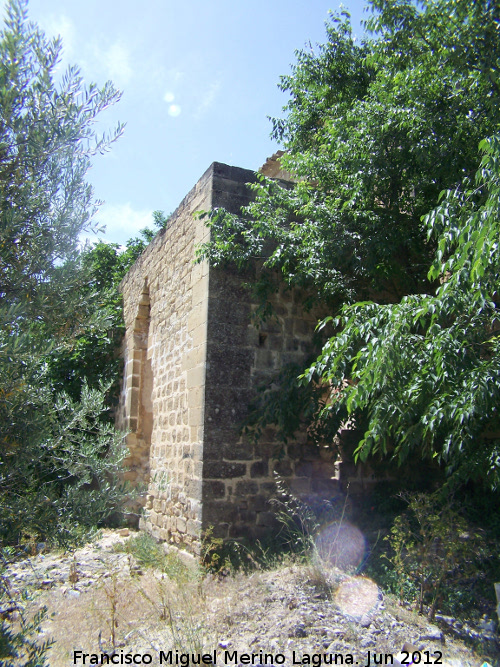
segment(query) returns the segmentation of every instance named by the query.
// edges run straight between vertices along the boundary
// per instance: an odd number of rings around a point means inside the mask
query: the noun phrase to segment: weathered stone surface
[[[253,463],[250,467],[250,475],[253,479],[253,477],[267,477],[269,469],[269,465],[267,460],[263,460],[261,461],[257,461]]]
[[[214,461],[209,461],[205,463],[204,469],[204,473],[207,478],[216,479],[225,479],[245,476],[246,472],[246,465],[239,463],[233,463]]]
[[[255,510],[253,511],[259,512],[268,511],[270,506],[269,503],[269,497],[259,494],[252,497],[248,499],[248,509]]]
[[[256,268],[252,267],[243,276],[232,270],[209,267],[207,262],[195,263],[196,247],[209,238],[209,231],[195,212],[221,206],[238,215],[252,194],[245,184],[256,181],[254,172],[214,162],[174,212],[165,230],[158,234],[122,281],[126,332],[123,345],[124,372],[117,424],[129,432],[127,439],[130,469],[126,476],[134,483],[147,485],[140,526],[159,538],[198,554],[203,532],[212,524],[218,536],[258,536],[276,524],[268,500],[277,490],[271,474],[275,469],[296,492],[327,499],[337,492],[336,469],[315,465],[322,462],[318,448],[308,443],[305,432],[287,445],[277,442],[274,428],[267,428],[257,444],[241,435],[241,427],[248,414],[248,406],[262,382],[271,382],[275,373],[287,363],[301,363],[312,348],[313,331],[321,312],[301,312],[301,293],[283,288],[269,297],[277,315],[262,322],[251,320],[258,307],[243,282],[251,280]]]
[[[216,480],[217,481],[203,480],[203,493],[205,498],[210,499],[224,498],[226,489],[224,482]]]
[[[258,491],[258,485],[255,481],[246,480],[245,481],[241,481],[236,484],[236,494],[242,496],[256,495]]]

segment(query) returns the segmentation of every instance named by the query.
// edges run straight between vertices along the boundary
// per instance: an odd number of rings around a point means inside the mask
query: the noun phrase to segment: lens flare
[[[358,528],[347,522],[334,522],[323,528],[321,530],[316,538],[316,546],[318,554],[323,561],[330,566],[338,568],[346,572],[355,572],[363,561],[366,548],[366,542],[364,536]]]
[[[376,606],[380,598],[380,593],[378,587],[374,582],[367,578],[361,577],[352,577],[342,582],[337,590],[335,597],[335,602],[342,612],[353,617],[361,617],[366,614]]]
[[[173,117],[175,117],[179,116],[181,112],[181,108],[179,105],[175,104],[171,104],[168,108],[168,114]]]

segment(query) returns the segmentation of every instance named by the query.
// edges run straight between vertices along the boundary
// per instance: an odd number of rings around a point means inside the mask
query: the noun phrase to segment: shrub
[[[478,563],[488,555],[488,550],[479,532],[472,530],[464,519],[452,507],[450,503],[443,504],[436,496],[416,493],[411,495],[402,495],[408,503],[408,510],[396,518],[387,539],[390,543],[392,554],[389,559],[393,565],[400,601],[409,600],[416,601],[419,612],[423,613],[425,604],[428,604],[428,616],[431,620],[441,602],[453,597],[454,590],[461,582],[477,573]]]

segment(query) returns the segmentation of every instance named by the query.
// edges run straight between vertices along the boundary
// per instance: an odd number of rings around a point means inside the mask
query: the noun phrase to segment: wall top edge
[[[120,290],[123,291],[124,287],[137,273],[141,274],[142,270],[142,265],[147,259],[150,254],[154,252],[164,241],[169,229],[175,225],[177,220],[185,210],[189,208],[190,201],[197,195],[205,191],[207,195],[211,195],[214,189],[215,182],[219,189],[221,181],[231,181],[243,184],[247,182],[254,182],[256,179],[256,173],[251,170],[229,165],[219,162],[214,161],[203,174],[180,203],[171,215],[170,221],[165,230],[161,230],[150,243],[132,266],[120,284]]]

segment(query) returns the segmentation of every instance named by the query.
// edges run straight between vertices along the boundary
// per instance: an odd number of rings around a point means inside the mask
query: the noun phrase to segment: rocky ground
[[[185,654],[215,654],[216,665],[261,664],[282,664],[291,667],[295,664],[390,664],[406,643],[409,654],[415,651],[415,663],[475,667],[483,664],[500,665],[498,637],[493,621],[486,619],[476,629],[449,617],[438,617],[437,624],[432,624],[383,595],[374,582],[361,576],[350,576],[319,566],[306,566],[289,563],[272,570],[258,570],[250,574],[219,577],[195,575],[173,559],[168,577],[158,571],[142,569],[133,556],[123,550],[129,537],[126,531],[104,531],[99,540],[71,554],[43,553],[10,565],[7,575],[11,599],[2,605],[0,613],[15,622],[21,605],[27,615],[46,605],[48,613],[40,629],[39,640],[54,638],[55,642],[48,654],[48,663],[53,667],[80,664],[91,664],[103,654],[114,655],[114,664],[126,664],[128,654],[138,656],[135,663],[156,665],[183,662]],[[22,589],[30,591],[29,599],[19,600]]]

